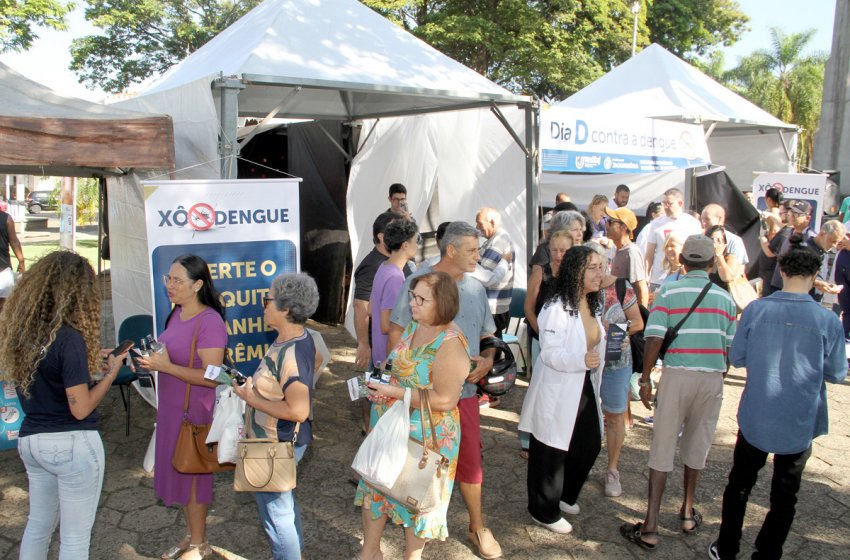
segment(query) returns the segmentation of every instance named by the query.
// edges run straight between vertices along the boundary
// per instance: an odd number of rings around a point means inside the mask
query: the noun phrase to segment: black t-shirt
[[[83,420],[78,420],[72,415],[65,390],[67,388],[89,383],[90,379],[85,341],[80,332],[68,326],[62,326],[57,332],[54,342],[50,345],[44,358],[39,364],[29,389],[30,394],[28,398],[18,391],[22,407],[26,415],[22,424],[20,432],[21,437],[42,433],[65,432],[79,430],[94,430],[98,428],[99,412],[95,410]]]
[[[374,277],[378,269],[388,258],[374,247],[360,263],[357,267],[354,274],[354,299],[365,301],[369,301],[371,294]],[[405,264],[403,271],[405,277],[409,276],[412,272],[409,264]]]
[[[544,266],[550,262],[550,252],[549,248],[548,241],[544,241],[543,243],[539,244],[532,256],[529,264],[532,266],[536,265],[540,266]]]

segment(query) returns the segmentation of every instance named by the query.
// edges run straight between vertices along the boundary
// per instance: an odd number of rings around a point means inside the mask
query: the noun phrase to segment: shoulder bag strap
[[[672,332],[673,337],[677,336],[678,332],[684,323],[691,315],[704,298],[710,289],[712,282],[708,281],[689,310],[687,314],[673,327]]]
[[[195,350],[196,352],[197,339],[200,323],[200,317],[196,323],[190,350],[188,368],[193,369]],[[187,382],[186,385],[186,391],[184,401],[184,418],[188,418],[188,410],[190,399],[191,384]]]
[[[615,288],[617,297],[622,307],[624,304],[624,300],[626,292],[626,279],[622,278],[617,278],[615,282]]]

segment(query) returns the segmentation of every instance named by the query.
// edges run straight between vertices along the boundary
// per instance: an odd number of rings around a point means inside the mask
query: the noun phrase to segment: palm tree
[[[797,33],[787,34],[779,28],[770,28],[771,48],[758,50],[740,60],[739,65],[730,72],[732,85],[738,92],[783,121],[796,124],[802,127],[800,142],[801,146],[799,163],[801,167],[808,167],[812,157],[814,137],[819,122],[825,67],[828,54],[820,52],[806,55],[803,52],[815,33],[815,29]]]

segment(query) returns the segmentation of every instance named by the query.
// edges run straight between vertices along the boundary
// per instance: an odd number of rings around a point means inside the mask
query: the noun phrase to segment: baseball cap
[[[807,202],[803,200],[795,200],[790,204],[789,209],[791,211],[798,214],[809,215],[812,209],[811,205]]]
[[[686,259],[694,263],[700,263],[709,261],[714,258],[715,252],[714,243],[712,239],[702,234],[690,235],[685,241],[681,254]]]
[[[607,207],[605,209],[608,216],[613,219],[624,223],[630,232],[630,238],[633,238],[633,233],[637,227],[638,224],[637,219],[633,211],[625,207],[621,207],[614,210]]]

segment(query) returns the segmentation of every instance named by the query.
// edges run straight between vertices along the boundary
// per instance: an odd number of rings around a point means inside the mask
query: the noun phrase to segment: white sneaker
[[[562,512],[571,515],[578,515],[581,511],[579,506],[577,503],[572,505],[565,503],[567,502],[559,501],[559,507]]]
[[[619,472],[615,470],[609,470],[605,472],[604,487],[604,495],[610,497],[619,497],[622,493],[622,488],[621,486]]]
[[[572,530],[572,526],[569,522],[562,518],[557,521],[553,523],[545,523],[538,520],[532,516],[532,520],[537,524],[555,533],[564,534],[569,534]]]

